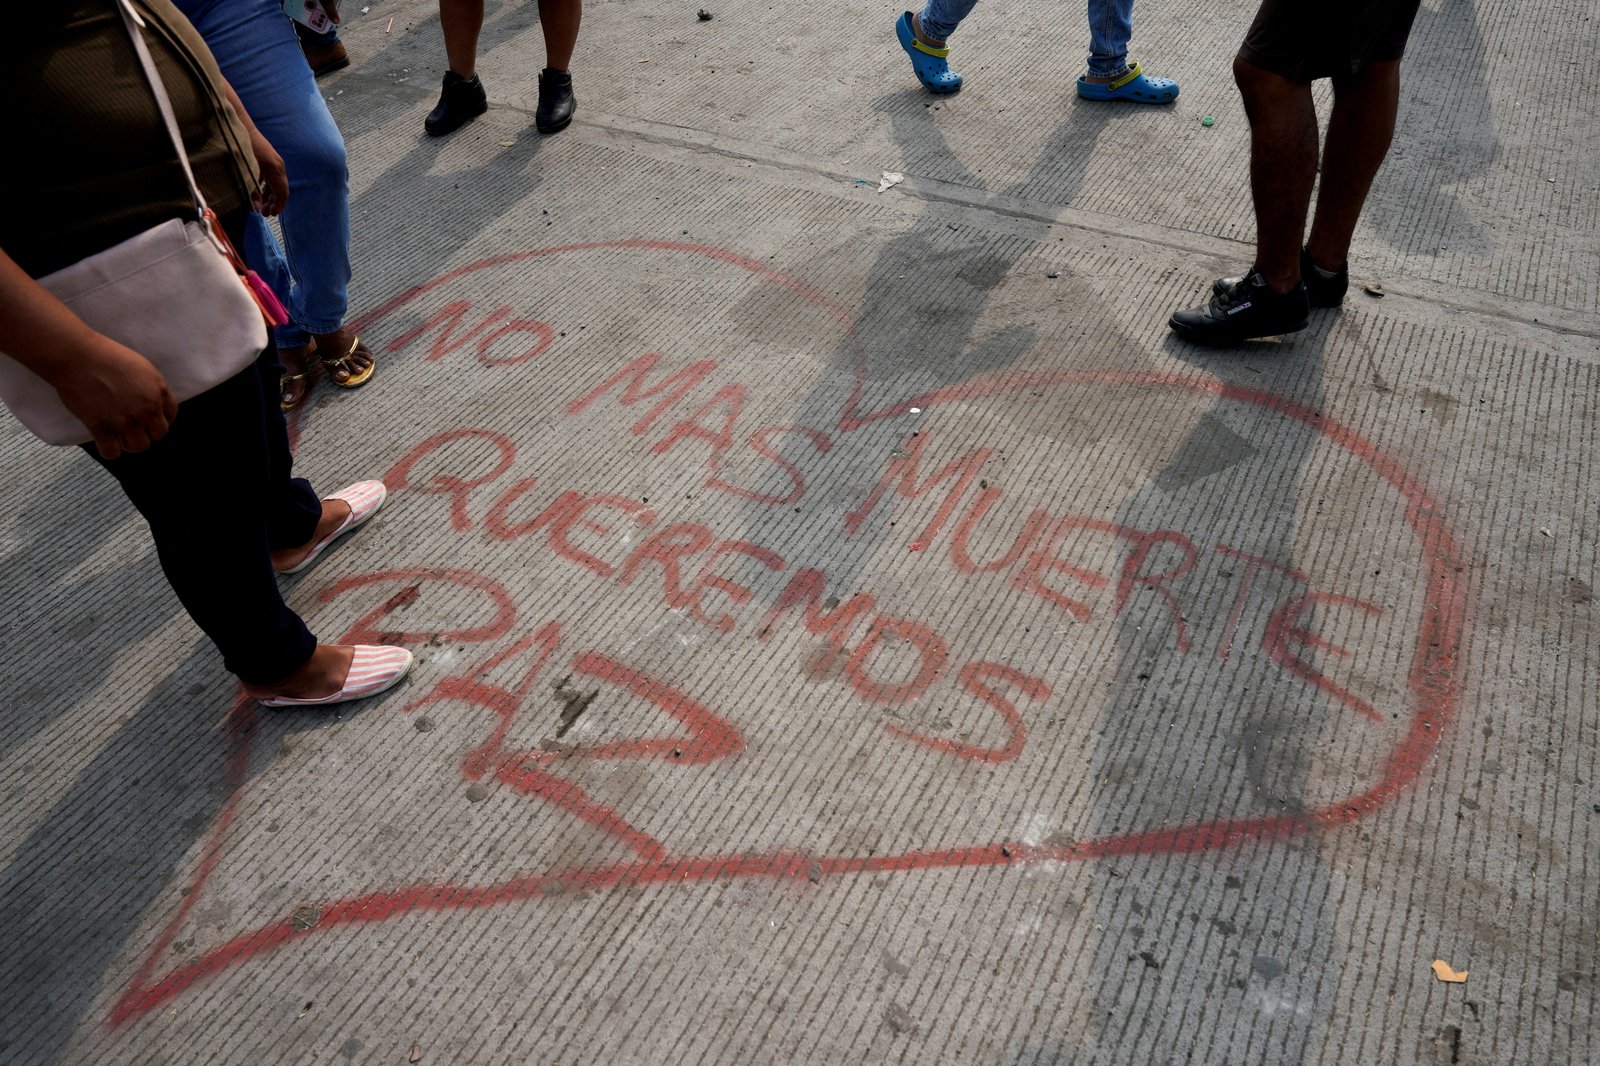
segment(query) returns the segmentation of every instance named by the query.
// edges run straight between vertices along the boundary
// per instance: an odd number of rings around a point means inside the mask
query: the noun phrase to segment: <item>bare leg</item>
[[[1399,95],[1399,60],[1366,64],[1357,74],[1334,80],[1335,102],[1328,126],[1316,210],[1306,248],[1314,264],[1326,270],[1339,270],[1346,264],[1353,233],[1372,182],[1387,153],[1395,127]]]
[[[471,79],[475,74],[475,64],[478,39],[484,17],[484,0],[439,0],[440,21],[450,70],[465,79]]]
[[[546,46],[546,65],[551,69],[564,71],[568,69],[579,31],[582,11],[581,0],[539,0],[538,10]],[[478,0],[480,13],[482,0]]]
[[[1255,265],[1272,291],[1286,294],[1300,282],[1299,256],[1316,175],[1318,152],[1317,120],[1309,84],[1288,79],[1236,58],[1233,68],[1251,126],[1251,186],[1257,221],[1257,249]]]

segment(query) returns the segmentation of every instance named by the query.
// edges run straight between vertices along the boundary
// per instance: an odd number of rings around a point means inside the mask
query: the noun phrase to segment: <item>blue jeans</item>
[[[1114,77],[1126,72],[1128,46],[1131,39],[1133,0],[1088,0],[1087,7],[1090,36],[1090,52],[1087,63],[1089,75],[1097,77]],[[947,40],[979,0],[927,0],[918,18],[924,32],[933,39]]]
[[[257,127],[284,159],[292,192],[279,219],[284,243],[280,246],[266,220],[257,214],[250,215],[242,252],[248,264],[268,282],[290,312],[291,323],[275,333],[279,348],[305,346],[309,334],[328,334],[342,327],[348,309],[349,255],[348,175],[345,145],[303,55],[292,23],[277,0],[174,0],[202,36]]]

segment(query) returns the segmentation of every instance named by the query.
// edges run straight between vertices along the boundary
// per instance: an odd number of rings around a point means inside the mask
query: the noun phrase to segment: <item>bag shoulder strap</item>
[[[166,129],[184,173],[200,219],[205,222],[209,215],[209,207],[194,177],[171,102],[140,28],[145,26],[145,21],[134,8],[130,0],[115,0],[159,109]]]

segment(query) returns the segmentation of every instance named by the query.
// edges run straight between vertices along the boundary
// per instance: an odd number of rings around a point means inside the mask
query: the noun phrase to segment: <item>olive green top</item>
[[[9,9],[0,43],[0,97],[9,101],[5,161],[0,164],[0,247],[31,275],[40,277],[105,249],[172,217],[194,218],[192,198],[153,95],[114,0],[43,0]],[[259,180],[245,127],[226,98],[223,79],[211,54],[194,28],[167,0],[135,0],[146,22],[144,37],[171,100],[198,184],[218,216],[249,206],[249,194]]]

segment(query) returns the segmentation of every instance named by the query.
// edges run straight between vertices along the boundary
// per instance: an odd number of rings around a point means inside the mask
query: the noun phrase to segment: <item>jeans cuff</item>
[[[1087,68],[1090,76],[1105,78],[1117,78],[1127,73],[1130,68],[1125,54],[1120,56],[1112,57],[1089,56]]]
[[[325,325],[319,322],[297,322],[293,324],[305,335],[323,335],[335,333],[343,327],[344,323],[339,320],[333,320]]]
[[[931,3],[918,14],[918,23],[923,33],[935,40],[948,41],[958,27],[960,22],[947,24],[939,20],[933,13]]]
[[[310,335],[295,323],[275,330],[274,335],[275,344],[278,349],[304,347],[309,344]]]

